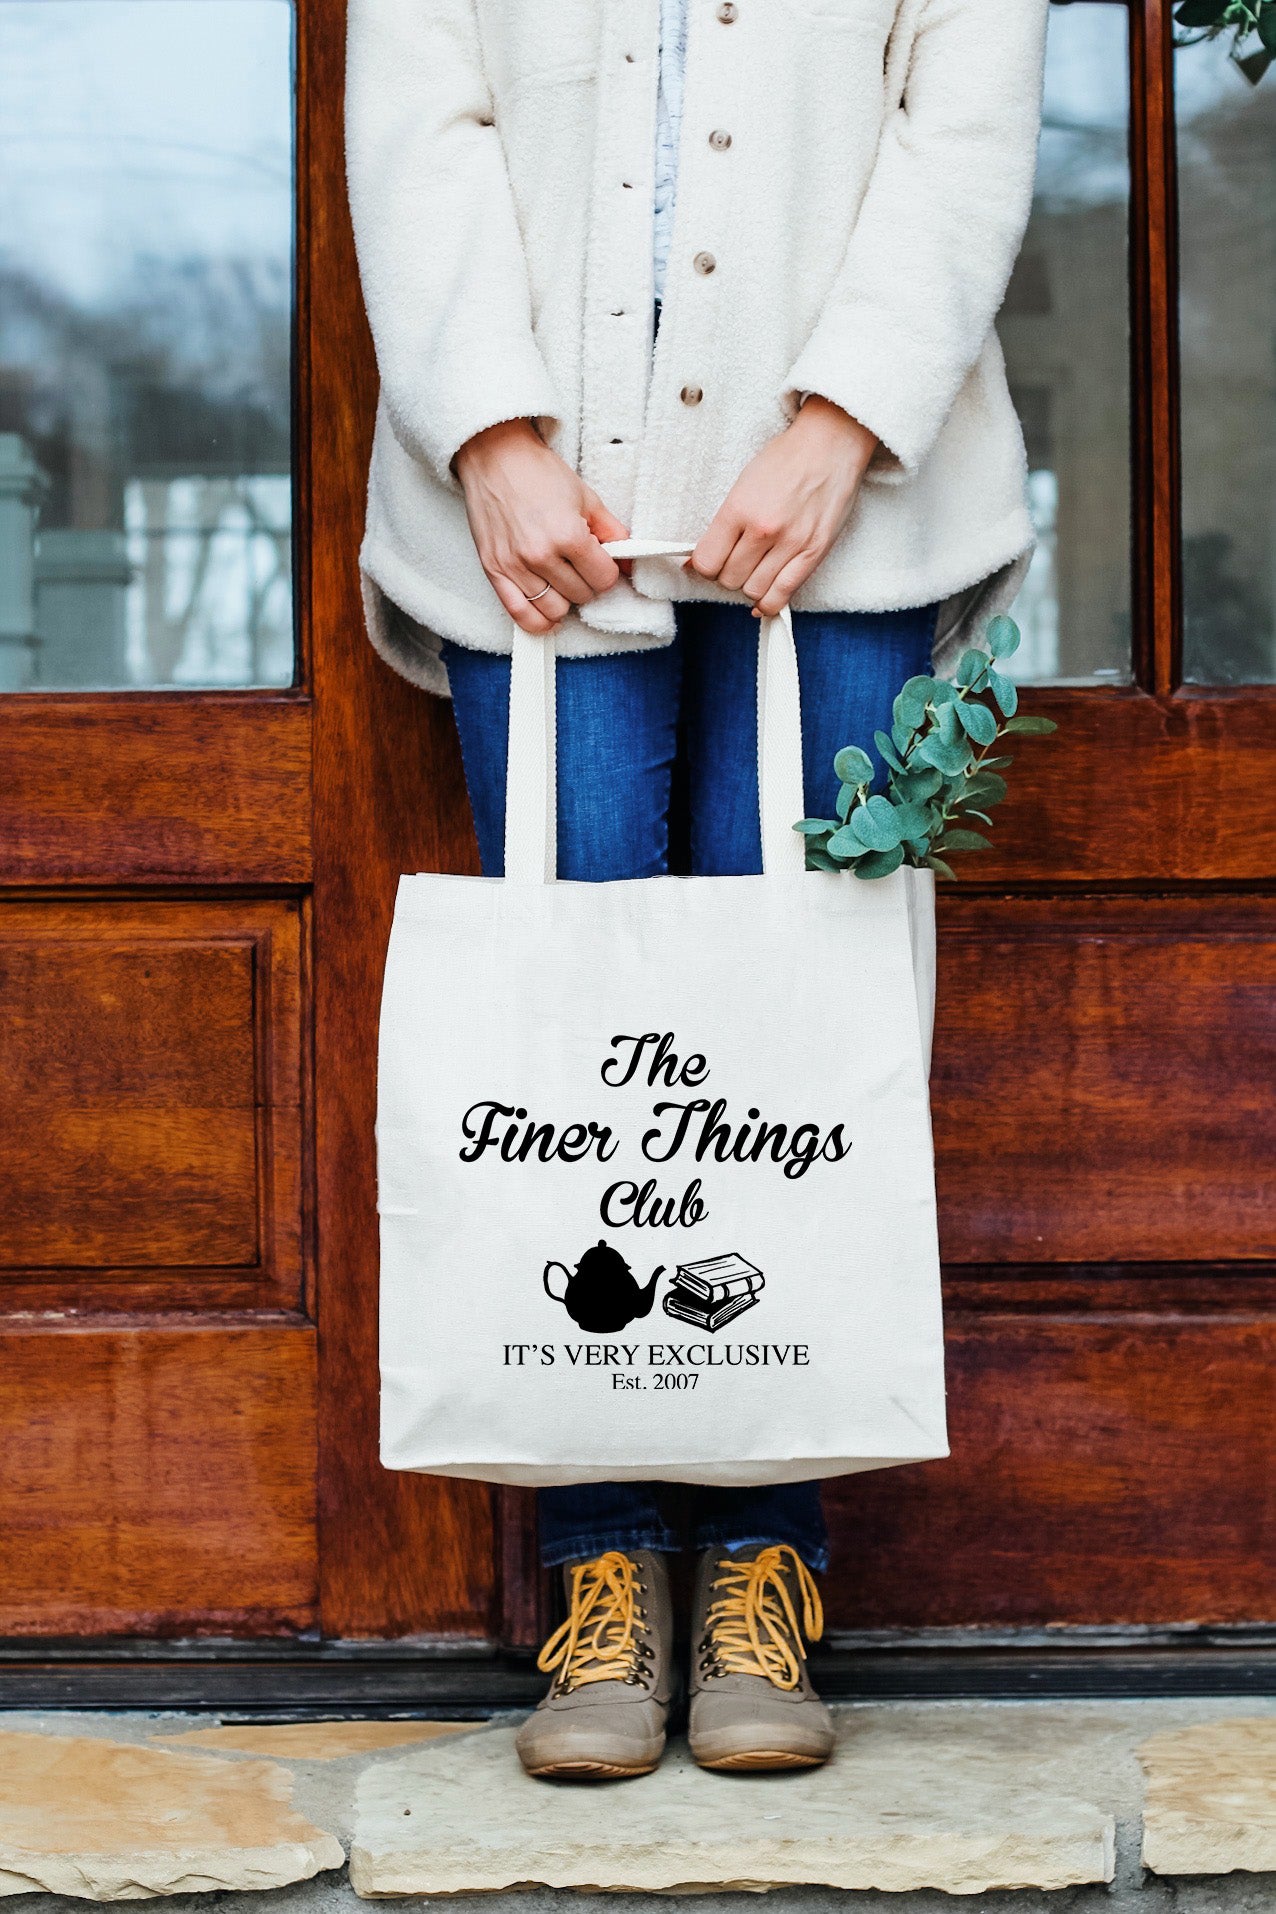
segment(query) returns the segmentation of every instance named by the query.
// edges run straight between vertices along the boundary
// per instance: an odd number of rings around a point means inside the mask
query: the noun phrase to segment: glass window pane
[[[291,567],[290,386],[292,267],[292,126],[291,15],[287,0],[0,0],[0,645],[0,689],[289,684],[294,668]]]
[[[1276,682],[1276,68],[1255,87],[1235,67],[1222,40],[1180,47],[1175,68],[1179,176],[1184,644],[1184,676],[1191,682],[1220,684]]]
[[[1111,0],[1076,0],[1050,10],[1043,125],[1036,193],[1030,225],[998,327],[1027,444],[1031,501],[1039,539],[1031,571],[1013,610],[1024,642],[1011,667],[1024,682],[1124,681],[1131,677],[1131,574],[1128,291],[1127,285],[1129,56],[1127,9]]]

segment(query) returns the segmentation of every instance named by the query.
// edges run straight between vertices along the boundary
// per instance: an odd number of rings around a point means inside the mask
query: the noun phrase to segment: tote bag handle
[[[506,879],[537,885],[554,881],[556,874],[556,663],[554,639],[530,636],[513,622],[505,839]],[[787,607],[777,617],[760,620],[757,679],[759,807],[764,874],[787,882],[805,874],[805,839],[792,828],[803,815],[803,796],[799,683],[791,613]],[[689,556],[694,546],[677,542],[631,539],[608,543],[604,548],[616,559]]]

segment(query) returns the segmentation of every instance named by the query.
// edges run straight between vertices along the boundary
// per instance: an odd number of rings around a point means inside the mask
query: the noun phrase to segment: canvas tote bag
[[[933,878],[908,868],[876,882],[804,870],[798,675],[789,615],[761,623],[758,672],[762,876],[555,882],[555,659],[553,643],[513,630],[505,879],[409,874],[399,886],[385,977],[379,1053],[382,1459],[388,1467],[531,1485],[632,1478],[747,1485],[828,1476],[946,1454],[939,1272],[927,1080],[934,977]],[[607,547],[616,556],[684,555],[691,547],[631,540]]]

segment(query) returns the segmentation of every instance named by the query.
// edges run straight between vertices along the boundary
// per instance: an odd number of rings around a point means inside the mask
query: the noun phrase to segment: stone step
[[[0,1895],[37,1891],[30,1914],[71,1914],[86,1901],[170,1896],[194,1914],[203,1893],[222,1890],[221,1914],[357,1914],[358,1898],[482,1894],[520,1893],[510,1914],[538,1914],[566,1890],[643,1893],[697,1892],[696,1914],[739,1909],[738,1890],[777,1886],[784,1901],[826,1914],[833,1905],[933,1914],[952,1896],[986,1914],[1041,1914],[1048,1908],[1098,1914],[1276,1914],[1276,1702],[1205,1700],[1131,1703],[905,1703],[838,1707],[839,1749],[826,1770],[772,1777],[704,1774],[675,1740],[656,1774],[634,1781],[576,1787],[531,1782],[517,1765],[510,1719],[475,1725],[375,1720],[213,1725],[189,1716],[9,1716],[0,1735]]]

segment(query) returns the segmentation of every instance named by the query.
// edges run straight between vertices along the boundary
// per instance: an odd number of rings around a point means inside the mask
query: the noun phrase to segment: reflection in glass
[[[1127,285],[1128,143],[1128,53],[1126,8],[1101,0],[1051,6],[1039,170],[1032,219],[998,327],[1025,435],[1030,473],[1030,497],[1039,539],[1033,566],[1013,610],[1025,637],[1012,669],[1021,682],[1127,681],[1131,675],[1128,289]]]
[[[293,679],[290,440],[292,189],[291,15],[287,0],[0,0],[0,639],[0,689],[285,684]]]
[[[1184,676],[1191,682],[1217,684],[1276,682],[1276,69],[1255,87],[1240,74],[1218,41],[1178,49],[1175,68],[1180,212],[1180,297],[1184,640]]]

